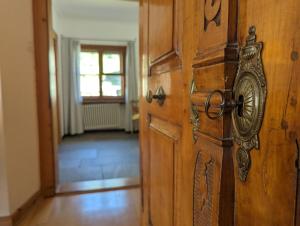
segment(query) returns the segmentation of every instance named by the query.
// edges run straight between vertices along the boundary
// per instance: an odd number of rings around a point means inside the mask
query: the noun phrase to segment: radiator
[[[84,129],[88,131],[89,130],[113,129],[121,129],[122,127],[122,121],[124,120],[120,120],[124,117],[121,117],[122,113],[121,105],[119,104],[86,104],[88,105],[84,105],[83,109],[84,125]]]

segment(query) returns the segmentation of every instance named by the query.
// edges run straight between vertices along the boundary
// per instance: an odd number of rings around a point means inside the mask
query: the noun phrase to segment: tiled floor
[[[138,134],[128,134],[124,132],[100,132],[98,133],[87,133],[82,135],[65,138],[60,146],[58,155],[59,181],[60,184],[81,181],[96,180],[129,177],[139,177],[139,155]]]

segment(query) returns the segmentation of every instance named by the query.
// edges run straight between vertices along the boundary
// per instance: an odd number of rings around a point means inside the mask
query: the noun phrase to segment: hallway
[[[37,204],[35,207],[18,226],[139,226],[139,221],[140,205],[139,201],[140,197],[140,189],[131,189],[129,190],[122,190],[98,193],[67,196],[60,196],[53,198],[46,199]]]

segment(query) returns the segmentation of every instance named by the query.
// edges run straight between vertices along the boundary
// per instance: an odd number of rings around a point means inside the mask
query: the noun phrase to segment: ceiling
[[[130,22],[138,22],[138,0],[53,0],[53,7],[57,14],[62,17],[78,18],[83,19],[90,19],[111,21]]]

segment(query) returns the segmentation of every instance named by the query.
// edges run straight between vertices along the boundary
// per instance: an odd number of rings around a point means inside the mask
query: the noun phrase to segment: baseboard
[[[56,189],[54,186],[49,186],[51,187],[43,188],[42,190],[42,194],[40,194],[44,197],[48,197],[46,198],[50,197],[54,197],[56,192],[55,193]]]
[[[19,208],[10,216],[4,217],[0,217],[0,226],[13,226],[17,225],[38,201],[38,200],[42,198],[41,192],[39,191],[33,195]]]

